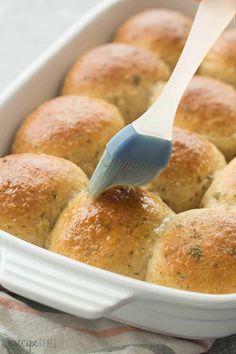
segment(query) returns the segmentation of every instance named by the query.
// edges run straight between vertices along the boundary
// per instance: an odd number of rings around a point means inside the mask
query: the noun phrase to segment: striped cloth
[[[106,354],[110,353],[119,354],[193,354],[207,353],[214,341],[194,341],[186,340],[155,334],[128,326],[109,320],[105,319],[90,321],[86,320],[70,315],[65,314],[47,307],[36,303],[11,293],[0,287],[0,354],[26,354],[30,353],[43,354]]]

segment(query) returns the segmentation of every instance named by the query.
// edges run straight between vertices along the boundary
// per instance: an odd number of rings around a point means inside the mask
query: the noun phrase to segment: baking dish
[[[163,287],[128,278],[86,265],[40,248],[25,242],[4,232],[0,232],[0,283],[6,288],[18,294],[63,311],[89,319],[107,317],[139,327],[158,332],[188,338],[212,338],[229,335],[236,332],[236,294],[222,295],[211,295],[182,291]],[[193,14],[197,6],[190,0],[110,0],[102,3],[81,20],[81,19],[7,89],[0,97],[0,156],[8,152],[14,134],[23,119],[37,106],[44,101],[57,95],[62,81],[69,67],[78,56],[90,48],[109,41],[118,25],[131,15],[145,8],[152,7],[167,7],[182,10],[186,13]]]

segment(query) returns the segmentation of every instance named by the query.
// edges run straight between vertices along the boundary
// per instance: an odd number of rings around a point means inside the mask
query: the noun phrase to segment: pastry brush
[[[108,187],[116,185],[142,185],[153,179],[157,175],[167,166],[171,154],[172,142],[172,133],[175,115],[182,96],[190,81],[204,58],[217,39],[231,21],[236,11],[236,0],[202,0],[200,4],[194,20],[192,28],[183,51],[170,79],[159,97],[153,105],[138,119],[124,128],[109,141],[90,181],[88,192],[91,196],[95,197]]]

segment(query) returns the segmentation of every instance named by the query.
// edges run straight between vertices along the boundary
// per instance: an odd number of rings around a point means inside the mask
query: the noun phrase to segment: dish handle
[[[0,284],[7,289],[11,291],[27,298],[63,312],[89,319],[95,319],[103,317],[125,304],[131,302],[134,297],[130,290],[125,287],[118,286],[112,279],[113,274],[72,260],[66,257],[58,255],[25,242],[3,232],[0,232]]]

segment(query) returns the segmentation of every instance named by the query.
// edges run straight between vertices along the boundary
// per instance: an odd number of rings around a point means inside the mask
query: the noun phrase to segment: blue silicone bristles
[[[156,137],[137,133],[137,132],[131,124],[124,128],[110,140],[106,147],[106,149],[90,181],[88,192],[91,196],[96,197],[104,190],[109,187],[115,185],[143,185],[159,174],[168,163],[170,157],[172,145],[171,141]]]

